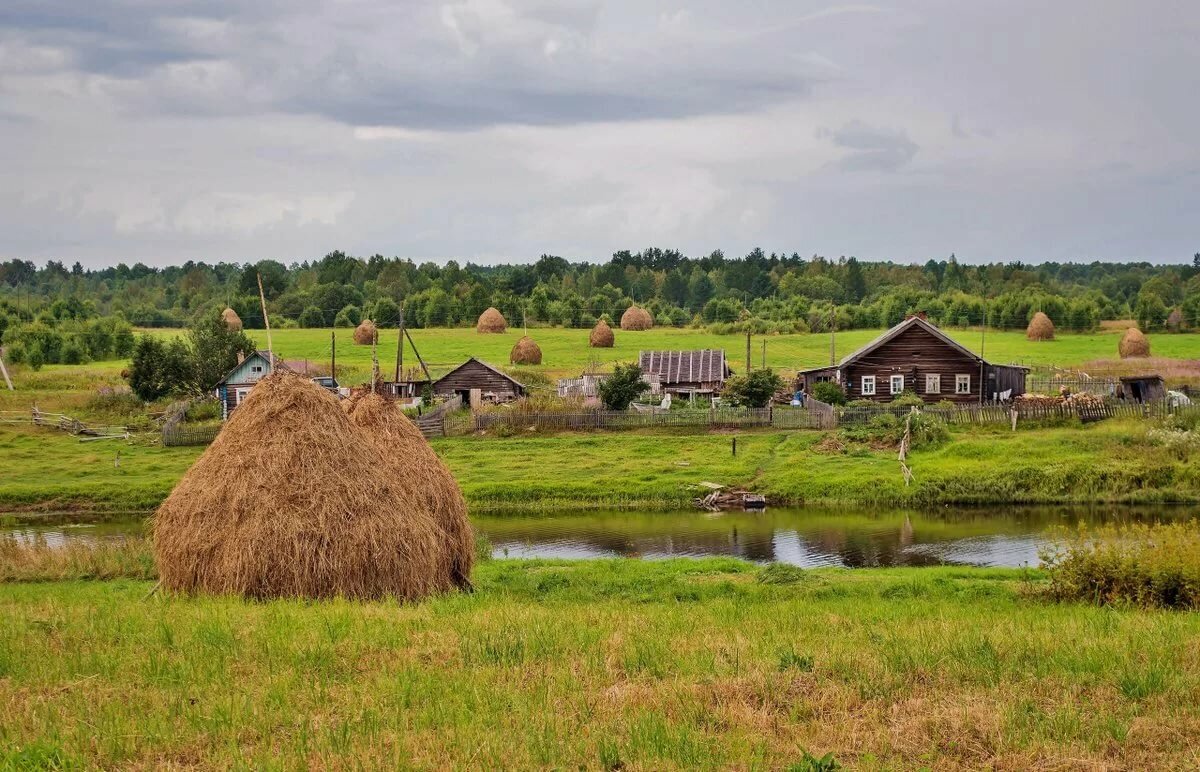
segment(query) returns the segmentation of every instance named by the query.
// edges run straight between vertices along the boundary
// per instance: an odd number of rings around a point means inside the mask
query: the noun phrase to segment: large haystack
[[[499,310],[494,307],[488,307],[479,317],[477,323],[477,333],[502,333],[506,332],[507,326],[506,320]]]
[[[649,312],[637,306],[631,306],[624,313],[621,319],[620,326],[622,330],[636,331],[647,330],[653,328],[653,319]]]
[[[1148,340],[1142,332],[1136,328],[1129,328],[1125,333],[1121,339],[1118,346],[1119,354],[1122,359],[1129,358],[1133,358],[1146,357],[1150,356],[1150,345]]]
[[[1170,312],[1166,320],[1166,326],[1169,331],[1174,332],[1178,332],[1182,331],[1183,325],[1183,315],[1181,309],[1177,307]]]
[[[591,331],[589,337],[589,347],[597,347],[610,348],[614,346],[615,340],[614,332],[604,319],[599,319]]]
[[[441,530],[443,543],[449,552],[452,581],[459,587],[470,587],[469,578],[475,555],[474,533],[469,522],[464,498],[450,471],[432,449],[416,425],[411,422],[392,401],[369,390],[341,403],[351,420],[384,455],[392,476],[413,481],[411,497],[422,502],[422,509],[432,513],[434,522]]]
[[[355,329],[353,333],[353,339],[356,344],[361,345],[369,345],[375,342],[377,334],[377,328],[373,321],[365,318]]]
[[[1033,316],[1027,328],[1026,334],[1028,340],[1035,341],[1042,341],[1053,340],[1055,336],[1055,328],[1053,322],[1045,313],[1038,311]]]
[[[235,311],[230,307],[226,307],[221,314],[222,321],[227,329],[233,331],[239,331],[243,330],[243,322]]]
[[[524,336],[515,344],[510,353],[510,362],[514,364],[536,365],[540,365],[542,361],[542,353],[540,347],[528,335]]]
[[[344,413],[333,395],[300,375],[279,371],[261,380],[232,414],[218,437],[186,473],[153,517],[154,558],[165,590],[233,594],[251,598],[296,597],[398,598],[412,600],[453,589],[452,556],[431,508],[429,488],[439,488],[445,496],[455,495],[453,481],[444,475],[397,475],[392,461]]]

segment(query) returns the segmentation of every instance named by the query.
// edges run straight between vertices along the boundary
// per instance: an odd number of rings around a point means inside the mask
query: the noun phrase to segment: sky
[[[961,261],[1126,260],[1187,262],[1200,248],[1200,7],[1194,0],[916,0],[854,4],[777,0],[672,2],[575,0],[253,0],[4,0],[0,5],[0,259],[62,260],[92,267],[138,261],[160,266],[194,260],[315,259],[329,251],[483,263],[530,262],[543,253],[596,262],[617,250],[659,246],[699,256],[721,248],[731,257],[754,249],[913,262],[957,256]]]

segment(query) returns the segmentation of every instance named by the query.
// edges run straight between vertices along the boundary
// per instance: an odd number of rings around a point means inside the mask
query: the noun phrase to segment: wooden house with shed
[[[1142,403],[1164,400],[1167,396],[1167,391],[1163,377],[1157,374],[1130,376],[1121,377],[1118,392],[1118,397],[1124,399]]]
[[[669,394],[680,397],[717,396],[723,388],[726,378],[733,374],[726,360],[724,350],[704,350],[687,351],[639,351],[639,366],[645,379],[650,384],[652,395]]]
[[[432,388],[435,395],[445,397],[462,396],[463,404],[474,407],[483,402],[502,403],[517,399],[527,394],[527,388],[504,372],[472,356],[464,363],[433,382]]]
[[[927,402],[951,401],[961,403],[977,403],[985,401],[1006,401],[1024,393],[1028,367],[992,364],[952,339],[932,324],[922,314],[911,316],[832,366],[801,371],[798,375],[799,387],[811,394],[814,385],[824,380],[839,384],[849,400],[867,399],[879,402],[889,402],[905,391],[914,392]]]
[[[221,406],[221,416],[223,421],[243,401],[255,384],[273,370],[280,371],[290,370],[289,366],[281,359],[272,355],[270,351],[260,351],[256,350],[244,358],[219,381],[215,387],[214,392]]]

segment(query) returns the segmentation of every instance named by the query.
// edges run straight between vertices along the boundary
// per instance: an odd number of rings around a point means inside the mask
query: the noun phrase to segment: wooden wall
[[[451,395],[461,392],[468,394],[471,389],[479,389],[483,392],[494,392],[500,400],[514,399],[524,393],[515,382],[476,361],[470,361],[433,383],[434,392],[438,395]]]
[[[979,402],[982,373],[979,360],[948,344],[922,327],[914,324],[889,341],[843,368],[842,375],[848,400],[869,399],[879,402],[890,402],[895,398],[890,389],[891,375],[903,375],[904,388],[915,392],[926,401]],[[926,377],[929,373],[941,376],[940,393],[926,393]],[[960,374],[970,376],[970,393],[955,394],[956,376]],[[862,377],[874,375],[876,380],[876,394],[862,395]]]

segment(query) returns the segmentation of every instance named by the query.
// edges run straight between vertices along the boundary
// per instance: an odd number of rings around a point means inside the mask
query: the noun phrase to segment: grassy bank
[[[1200,764],[1200,647],[1200,616],[1052,604],[1025,597],[1028,587],[1019,572],[947,569],[784,572],[726,560],[697,561],[491,562],[475,574],[479,592],[403,607],[388,603],[247,603],[224,599],[145,598],[148,581],[0,584],[0,767],[337,767],[350,758],[367,767],[466,768],[782,768],[829,752],[849,768],[1011,768],[1050,767],[1190,768]]]
[[[547,437],[459,437],[434,441],[434,446],[458,479],[473,511],[594,507],[665,508],[687,506],[701,482],[751,487],[779,503],[859,503],[915,506],[998,503],[1135,503],[1200,501],[1200,463],[1166,453],[1147,438],[1144,424],[1134,421],[1110,421],[1092,425],[1010,431],[983,427],[955,428],[944,446],[913,451],[909,460],[916,480],[905,487],[894,451],[850,443],[844,452],[828,452],[818,431],[739,433],[737,456],[731,455],[731,434],[681,434],[662,431],[570,434]],[[45,428],[0,429],[0,452],[6,463],[0,478],[0,510],[132,510],[154,508],[202,449],[162,448],[142,442],[83,443]]]

